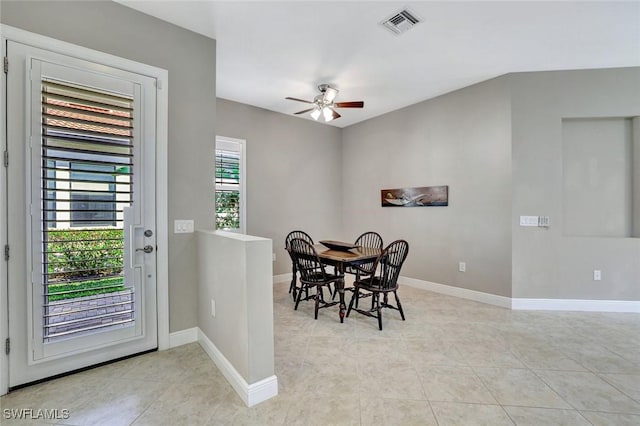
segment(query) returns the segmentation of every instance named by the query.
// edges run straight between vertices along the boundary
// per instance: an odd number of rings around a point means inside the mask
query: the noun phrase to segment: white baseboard
[[[247,395],[247,401],[245,401],[248,407],[250,407],[260,403],[278,395],[278,385],[277,376],[274,375],[249,385]]]
[[[274,275],[273,278],[273,282],[274,284],[287,282],[290,283],[292,278],[292,273],[286,273],[284,274]]]
[[[567,311],[610,312],[627,313],[640,313],[640,301],[594,300],[570,299],[538,299],[512,298],[461,288],[400,276],[399,282],[406,285],[417,288],[438,293],[462,298],[515,310],[544,310]]]
[[[512,302],[511,298],[476,291],[468,289],[451,286],[402,276],[399,279],[400,284],[404,284],[412,287],[447,295],[466,299],[506,308],[512,308]]]
[[[218,349],[212,341],[197,327],[197,340],[225,377],[248,407],[250,407],[278,395],[278,386],[277,377],[274,375],[253,384],[249,384]]]
[[[193,343],[198,341],[198,327],[194,327],[192,328],[186,329],[175,332],[169,334],[169,347],[172,348],[180,346],[186,344]]]
[[[640,313],[640,301],[593,300],[569,299],[538,299],[512,298],[512,310],[541,310],[564,311],[612,312],[625,313]]]

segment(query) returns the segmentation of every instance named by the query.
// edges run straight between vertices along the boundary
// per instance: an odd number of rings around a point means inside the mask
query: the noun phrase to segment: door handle
[[[154,249],[152,245],[146,245],[145,247],[141,248],[137,248],[136,251],[142,251],[147,254],[153,252]]]

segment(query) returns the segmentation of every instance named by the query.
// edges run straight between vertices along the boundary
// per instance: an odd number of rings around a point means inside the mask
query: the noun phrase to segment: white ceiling
[[[125,5],[217,40],[217,96],[223,98],[287,114],[304,109],[307,105],[283,99],[288,96],[312,100],[317,93],[317,83],[331,83],[341,90],[336,101],[365,100],[365,109],[340,109],[341,118],[329,124],[344,127],[508,72],[640,66],[640,1],[624,2],[512,2],[346,1],[341,2],[309,1],[139,1],[117,0]],[[425,21],[398,37],[380,26],[380,22],[406,6]]]

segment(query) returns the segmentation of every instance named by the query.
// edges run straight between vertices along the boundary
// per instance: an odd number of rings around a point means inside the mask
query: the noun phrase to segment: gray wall
[[[386,241],[398,238],[408,239],[412,248],[403,274],[410,277],[505,296],[524,298],[622,300],[640,300],[640,239],[570,235],[578,221],[599,216],[606,209],[601,206],[583,207],[584,215],[567,210],[565,179],[573,167],[584,167],[587,146],[616,135],[621,137],[615,159],[610,148],[605,155],[594,154],[591,160],[599,169],[593,188],[607,188],[613,182],[633,182],[625,188],[618,187],[601,198],[613,196],[618,198],[626,235],[640,222],[638,178],[638,118],[640,110],[640,68],[510,74],[387,114],[343,130],[343,222],[346,240],[368,229],[377,229]],[[379,189],[444,184],[450,187],[450,207],[394,209],[379,207]],[[610,124],[612,118],[620,124],[606,136],[589,135],[589,140],[563,142],[563,124],[577,118]],[[550,229],[519,227],[519,215],[545,215],[551,218]],[[562,149],[573,143],[585,145],[571,147],[573,158],[566,159]],[[467,273],[456,272],[459,260],[467,262]],[[602,281],[593,281],[593,269],[602,270]],[[605,215],[608,221],[616,219],[610,213]]]
[[[632,180],[631,189],[636,188],[635,193],[632,193],[632,220],[633,224],[632,235],[634,237],[640,237],[640,116],[636,116],[631,121],[632,157]]]
[[[372,230],[380,232],[386,244],[400,238],[408,240],[411,251],[401,274],[409,277],[504,296],[511,296],[511,153],[510,108],[508,86],[506,79],[494,79],[351,126],[343,130],[343,224],[347,240],[353,240],[361,232]],[[380,203],[380,189],[425,186],[449,185],[449,207],[381,208]],[[459,261],[466,262],[466,273],[457,272]]]
[[[213,228],[213,198],[212,183],[214,163],[215,118],[216,114],[215,92],[216,48],[215,41],[110,1],[33,1],[15,2],[2,0],[2,23],[54,38],[165,69],[169,71],[169,135],[168,139],[169,173],[169,268],[170,332],[197,326],[196,303],[196,234],[173,235],[173,219],[194,219],[196,228]]]
[[[274,375],[274,349],[272,273],[271,257],[272,241],[267,239],[221,231],[198,231],[198,325],[200,329],[250,385]],[[216,316],[212,316],[211,300],[215,300]]]
[[[513,236],[513,297],[612,300],[640,300],[640,239],[579,236],[569,236],[565,231],[563,189],[563,138],[562,120],[569,118],[589,118],[631,117],[640,115],[640,68],[527,73],[508,75],[512,89],[513,171],[513,208],[511,221]],[[549,229],[518,227],[518,215],[549,215],[552,223]],[[599,156],[593,158],[595,166],[600,167],[598,180],[620,179],[620,164],[608,163]],[[602,281],[593,281],[593,269],[602,270]],[[640,189],[636,185],[633,189],[635,199],[640,197]],[[639,211],[635,209],[633,222],[637,223]],[[593,198],[594,205],[600,201],[598,197]],[[633,168],[638,169],[640,165],[636,162]]]
[[[340,238],[342,230],[341,216],[342,168],[340,129],[251,106],[222,99],[217,99],[217,135],[246,140],[247,188],[247,233],[272,239],[277,259],[272,269],[275,275],[291,272],[291,262],[284,249],[284,239],[290,230],[301,229],[309,233],[315,240]]]
[[[563,216],[561,225],[565,236],[614,237],[631,237],[633,228],[632,211],[632,198],[633,166],[631,120],[627,118],[597,118],[593,119],[562,119]]]

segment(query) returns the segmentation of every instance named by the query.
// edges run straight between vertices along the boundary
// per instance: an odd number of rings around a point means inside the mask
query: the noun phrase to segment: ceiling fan
[[[309,101],[292,97],[286,97],[286,99],[315,105],[313,107],[294,113],[294,114],[298,115],[310,112],[311,117],[316,121],[322,114],[326,123],[342,116],[333,108],[363,108],[365,102],[361,101],[339,102],[334,102],[335,99],[339,91],[328,84],[320,84],[318,87],[320,94],[315,97],[313,101]]]

